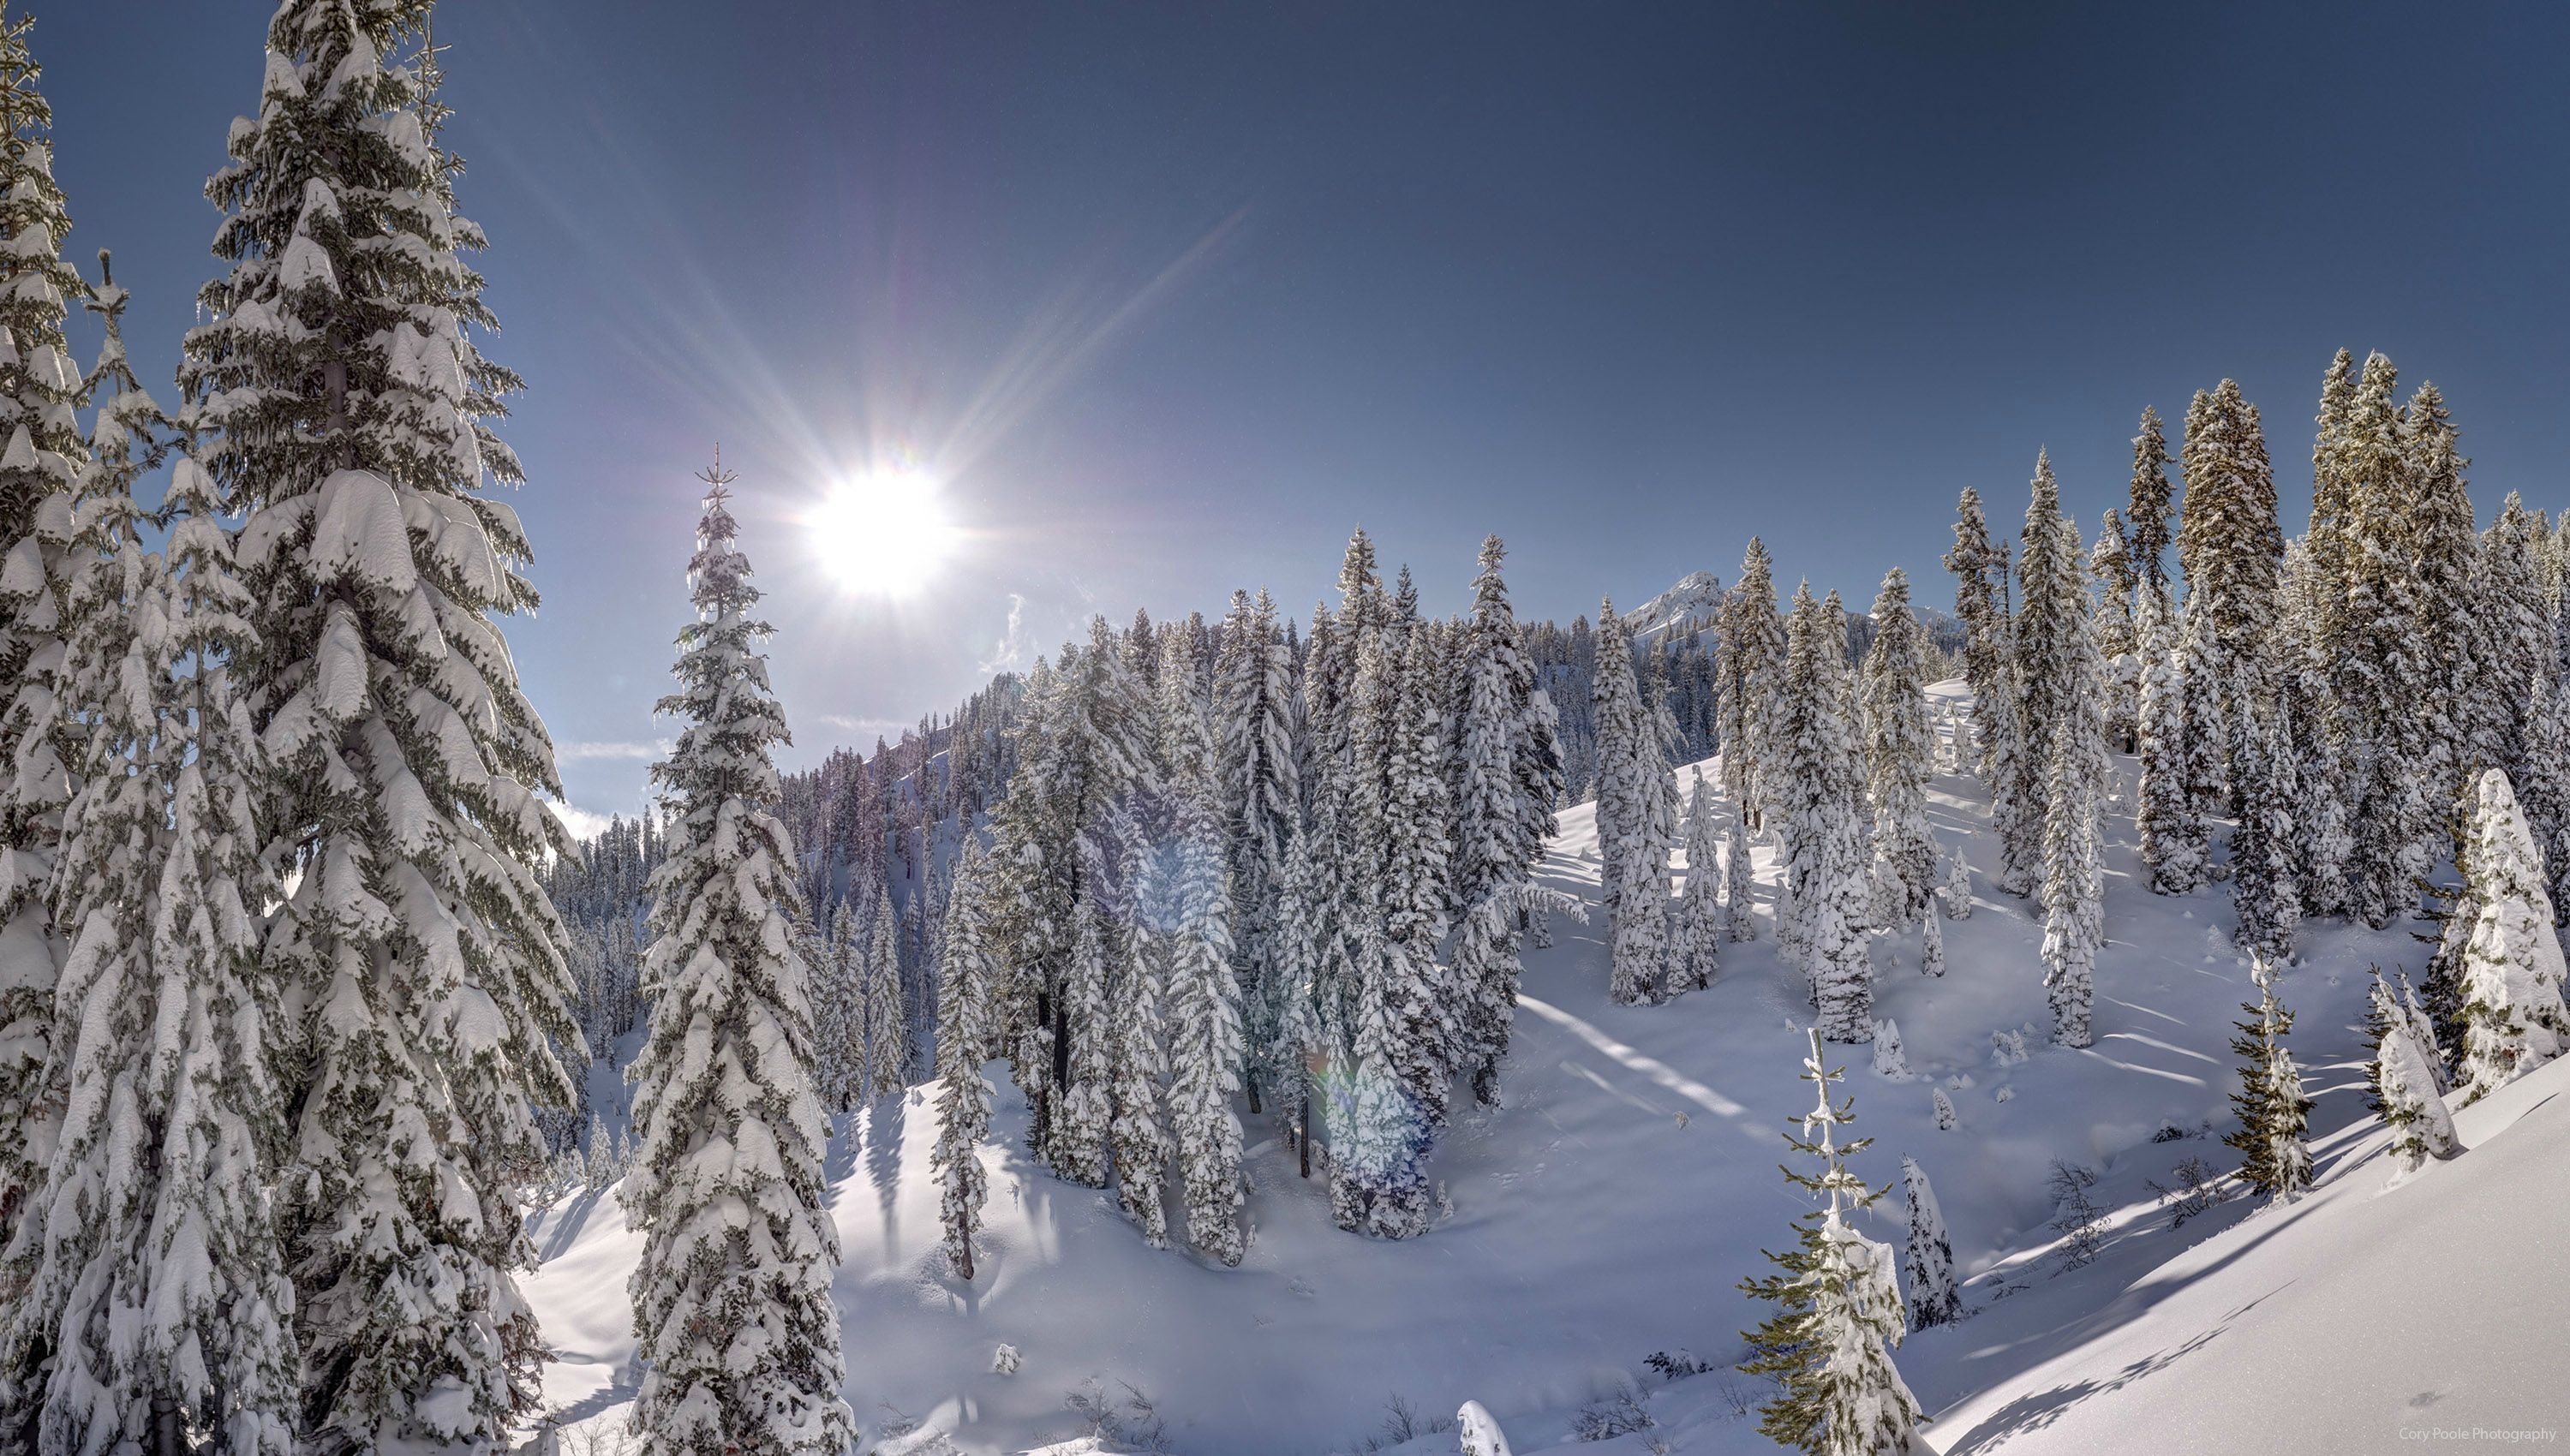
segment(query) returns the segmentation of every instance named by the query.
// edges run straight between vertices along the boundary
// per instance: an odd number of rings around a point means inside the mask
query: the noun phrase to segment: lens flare
[[[807,518],[813,547],[828,570],[847,590],[904,597],[924,588],[952,553],[958,535],[942,504],[942,483],[926,472],[911,467],[854,474],[836,484]]]

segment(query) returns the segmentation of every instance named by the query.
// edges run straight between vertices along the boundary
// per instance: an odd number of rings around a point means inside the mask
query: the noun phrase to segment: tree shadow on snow
[[[865,1159],[868,1176],[876,1192],[886,1251],[897,1250],[898,1209],[897,1204],[908,1099],[906,1090],[874,1104],[866,1112]]]
[[[549,1262],[567,1251],[576,1240],[607,1189],[587,1189],[560,1205],[549,1220],[544,1244],[539,1254],[539,1263]]]
[[[2213,1341],[2237,1318],[2287,1285],[2280,1286],[2226,1314],[2221,1322],[2174,1346],[2127,1365],[2106,1380],[2084,1379],[2060,1385],[2010,1401],[1944,1449],[1947,1456],[1958,1456],[1991,1450],[2012,1437],[2043,1429],[2058,1420],[2065,1411],[2088,1399],[2121,1389],[2166,1369]]]

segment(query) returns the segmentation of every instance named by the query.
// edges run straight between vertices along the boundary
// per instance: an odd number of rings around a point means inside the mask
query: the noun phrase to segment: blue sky
[[[1326,590],[1349,526],[1362,521],[1440,610],[1460,607],[1480,537],[1506,536],[1521,611],[1565,617],[1703,568],[1731,576],[1748,535],[1764,534],[1783,572],[1863,598],[1896,562],[1938,604],[1951,589],[1936,564],[1958,489],[1976,485],[2012,526],[2037,449],[2048,446],[2083,524],[2122,498],[2135,416],[2233,375],[2264,410],[2290,523],[2307,510],[2309,421],[2329,353],[2379,347],[2453,403],[2485,515],[2507,490],[2562,505],[2570,95],[2557,81],[2570,10],[2543,6],[2152,7],[1998,5],[1247,6],[450,0],[441,13],[466,209],[494,238],[481,263],[505,331],[487,350],[529,377],[507,435],[526,461],[542,614],[510,629],[522,671],[561,743],[573,803],[598,812],[639,804],[675,628],[700,467],[720,440],[778,627],[774,673],[806,764],[837,741],[871,742],[1065,637],[1087,612],[1217,610],[1232,585],[1267,585],[1299,612]],[[36,8],[78,257],[115,247],[140,370],[165,395],[216,218],[200,193],[229,119],[254,103],[265,5],[251,0],[59,0]],[[896,602],[844,588],[801,524],[834,477],[900,453],[934,469],[968,545],[919,594]]]

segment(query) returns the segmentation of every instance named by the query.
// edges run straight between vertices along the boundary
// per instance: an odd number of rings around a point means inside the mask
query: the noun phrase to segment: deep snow
[[[868,1448],[1015,1452],[1084,1434],[1069,1394],[1144,1392],[1185,1456],[1318,1456],[1381,1437],[1393,1398],[1433,1417],[1480,1399],[1523,1456],[1567,1443],[1582,1406],[1626,1388],[1641,1394],[1672,1451],[1772,1451],[1734,1406],[1758,1393],[1728,1368],[1757,1312],[1735,1286],[1786,1244],[1803,1200],[1780,1177],[1784,1128],[1809,1099],[1796,1079],[1808,1006],[1772,942],[1773,851],[1756,849],[1761,939],[1725,949],[1717,984],[1662,1007],[1609,1005],[1602,925],[1556,921],[1552,948],[1530,951],[1502,1109],[1464,1110],[1433,1165],[1455,1211],[1424,1240],[1383,1245],[1332,1228],[1322,1181],[1300,1181],[1268,1118],[1248,1119],[1254,1241],[1238,1271],[1146,1248],[1106,1195],[1056,1183],[1023,1156],[1024,1109],[999,1065],[981,1278],[966,1286],[945,1274],[928,1165],[935,1115],[926,1088],[845,1120],[827,1165],[843,1255],[847,1397],[870,1434],[909,1421],[922,1431]],[[2425,1347],[2436,1335],[2410,1316],[2467,1274],[2515,1291],[2479,1224],[2504,1219],[2559,1265],[2563,1116],[2517,1135],[2548,1150],[2549,1178],[2463,1159],[2380,1201],[2379,1133],[2363,1110],[2361,1020],[2368,961],[2419,969],[2425,950],[2400,925],[2379,935],[2334,923],[2306,926],[2303,960],[2279,982],[2312,1085],[2323,1188],[2301,1206],[2260,1213],[2236,1199],[2175,1232],[2146,1185],[2191,1156],[2225,1169],[2230,1023],[2253,991],[2223,890],[2155,898],[2137,877],[2128,801],[2108,805],[2107,945],[2098,963],[2095,1047],[2052,1048],[2031,908],[1988,889],[1995,848],[1975,780],[1934,779],[1928,807],[1941,854],[1962,844],[1974,870],[1974,914],[1945,924],[1946,975],[1920,975],[1918,930],[1876,940],[1877,1014],[1899,1020],[1913,1077],[1877,1076],[1866,1047],[1842,1048],[1861,1134],[1878,1140],[1853,1166],[1883,1185],[1914,1155],[1934,1181],[1972,1317],[1911,1338],[1899,1357],[1940,1449],[2054,1451],[2148,1450],[2353,1450],[2401,1402],[2442,1390],[2414,1413],[2498,1418],[2517,1367],[2472,1352],[2537,1325],[2530,1312],[2477,1321],[2453,1308],[2443,1351],[2395,1381],[2371,1363],[2330,1358],[2363,1313],[2393,1326],[2379,1343]],[[636,1243],[612,1194],[567,1201],[531,1221],[544,1264],[527,1288],[559,1353],[547,1391],[566,1421],[594,1429],[623,1420],[633,1345],[625,1285]],[[2111,1232],[2097,1264],[2061,1274],[2045,1178],[2054,1159],[2097,1168]],[[1545,881],[1593,902],[1598,865],[1591,809],[1565,810]],[[2449,1266],[2404,1261],[2401,1230],[2431,1210],[2453,1225]],[[2265,1426],[2241,1393],[2253,1373],[2307,1360]],[[1721,1368],[1670,1383],[1643,1368],[1651,1352],[1684,1348]],[[2505,1097],[2464,1117],[2466,1141],[2504,1145]],[[2365,1262],[2418,1282],[2406,1299],[2353,1288]],[[1896,1192],[1868,1230],[1899,1247],[1905,1221]],[[2001,1066],[1992,1033],[2021,1031],[2028,1057]],[[1960,1126],[1934,1129],[1930,1085],[1945,1087]],[[1601,1456],[1647,1450],[1638,1434],[1577,1448]],[[2484,1183],[2507,1189],[2510,1211],[2479,1211]],[[1453,1452],[1451,1431],[1391,1449]],[[992,1371],[1002,1342],[1022,1352],[1015,1374]]]

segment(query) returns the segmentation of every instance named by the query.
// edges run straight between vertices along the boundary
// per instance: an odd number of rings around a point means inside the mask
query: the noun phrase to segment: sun
[[[916,468],[865,471],[839,481],[806,519],[813,546],[827,569],[849,590],[895,596],[913,595],[930,581],[952,553],[959,534],[944,510],[941,481]]]

